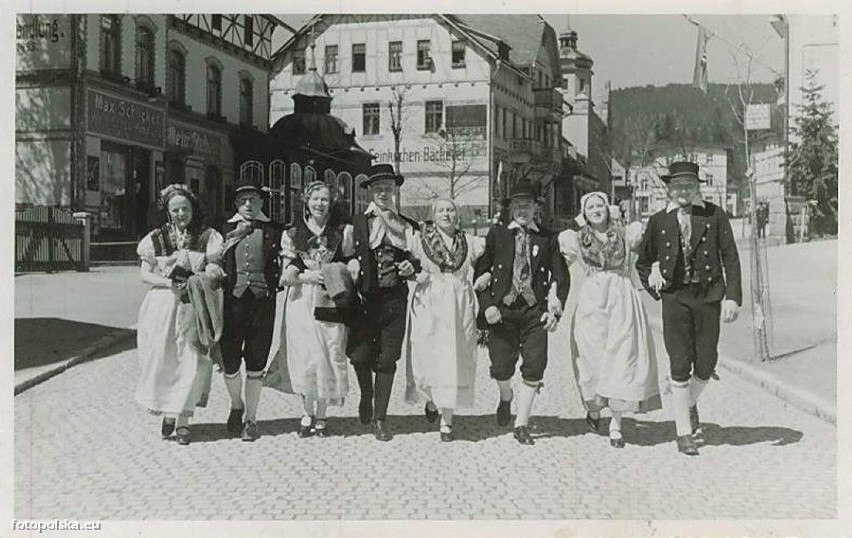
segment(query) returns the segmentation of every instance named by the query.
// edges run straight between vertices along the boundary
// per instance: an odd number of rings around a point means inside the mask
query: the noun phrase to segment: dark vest
[[[370,247],[370,239],[369,218],[361,212],[353,217],[353,232],[355,243],[355,254],[361,266],[358,285],[359,291],[365,296],[378,289],[379,283],[376,254]],[[420,263],[408,253],[391,246],[394,250],[395,261],[408,260],[415,265],[416,271]],[[398,215],[414,227],[415,231],[419,229],[417,223],[403,216]]]
[[[263,260],[262,271],[266,285],[267,296],[274,296],[278,288],[278,283],[280,275],[280,261],[279,257],[280,233],[277,227],[271,223],[258,223],[259,228],[263,231],[260,254]],[[245,248],[244,243],[252,240],[250,235],[224,253],[223,263],[226,276],[224,289],[226,298],[233,295],[237,285],[239,271],[245,269],[237,266],[236,249]],[[223,227],[223,232],[225,236],[236,227],[236,223],[226,223]]]

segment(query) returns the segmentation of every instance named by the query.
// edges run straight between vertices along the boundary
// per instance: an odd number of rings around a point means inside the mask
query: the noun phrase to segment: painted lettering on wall
[[[27,71],[44,68],[53,68],[70,67],[71,59],[71,15],[47,15],[19,14],[16,20],[16,70],[21,71]]]
[[[165,114],[163,110],[108,95],[95,90],[89,89],[87,93],[87,109],[88,131],[159,147],[163,147]]]
[[[174,125],[168,125],[166,136],[166,143],[170,146],[176,147],[187,150],[193,153],[202,154],[216,157],[220,155],[220,142],[219,138],[204,132]]]

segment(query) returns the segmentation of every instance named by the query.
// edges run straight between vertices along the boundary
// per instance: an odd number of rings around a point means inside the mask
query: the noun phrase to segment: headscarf
[[[612,209],[609,205],[608,196],[602,192],[592,192],[584,195],[581,199],[581,211],[575,220],[581,227],[578,233],[578,245],[582,257],[587,266],[603,270],[618,269],[624,264],[627,253],[622,230],[617,219],[613,218]],[[607,226],[605,236],[602,240],[594,231],[586,218],[586,204],[594,198],[598,198],[602,200],[607,208]]]

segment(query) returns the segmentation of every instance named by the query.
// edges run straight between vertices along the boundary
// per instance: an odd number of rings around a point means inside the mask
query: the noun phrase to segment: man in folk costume
[[[715,372],[721,318],[725,322],[735,321],[741,301],[741,271],[738,253],[730,223],[723,209],[700,198],[699,166],[690,162],[671,163],[668,176],[662,178],[667,185],[670,201],[667,207],[650,218],[643,236],[636,265],[643,286],[655,300],[662,299],[662,310],[664,341],[671,365],[673,415],[676,423],[678,451],[688,455],[698,455],[697,442],[703,442],[697,406],[698,398]]]
[[[254,441],[260,437],[256,422],[256,414],[262,387],[262,374],[266,364],[272,340],[275,311],[275,300],[280,272],[279,251],[280,231],[262,211],[263,200],[261,187],[254,182],[242,181],[235,186],[235,214],[226,223],[223,230],[225,237],[223,260],[226,276],[224,288],[224,326],[220,345],[224,367],[224,379],[231,401],[231,410],[227,422],[228,433],[241,436],[243,441]],[[243,386],[240,370],[243,361],[246,369],[245,401],[242,396]]]
[[[535,223],[537,192],[532,184],[522,181],[512,188],[510,205],[511,221],[506,224],[498,223],[488,232],[484,253],[476,263],[475,280],[485,273],[491,273],[490,283],[478,296],[480,305],[479,326],[489,330],[488,350],[491,362],[490,374],[497,382],[500,392],[500,399],[496,413],[497,423],[503,427],[509,424],[511,402],[514,396],[511,381],[520,353],[522,357],[521,372],[522,376],[514,435],[519,443],[527,445],[535,444],[527,426],[535,395],[539,392],[547,362],[547,334],[555,329],[568,294],[570,279],[566,264],[560,253],[556,236]],[[548,302],[549,291],[555,282],[556,297]]]
[[[399,214],[394,207],[394,194],[404,180],[389,164],[377,164],[371,169],[370,177],[361,183],[361,187],[368,189],[372,200],[364,213],[354,215],[353,221],[356,259],[350,261],[350,271],[358,275],[357,288],[362,300],[353,321],[347,351],[351,362],[355,369],[361,393],[359,408],[359,418],[363,424],[371,423],[374,436],[381,441],[388,441],[393,437],[386,425],[386,416],[397,363],[400,357],[405,330],[409,289],[406,280],[412,278],[420,265],[407,249],[407,239],[418,226],[415,222]]]

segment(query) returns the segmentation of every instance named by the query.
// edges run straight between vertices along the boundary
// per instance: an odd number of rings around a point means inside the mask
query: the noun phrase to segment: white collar
[[[676,210],[682,207],[671,200],[666,207],[666,212],[669,213]],[[697,206],[703,208],[705,207],[704,201],[700,199],[695,201],[690,205]]]
[[[247,222],[249,221],[242,216],[242,215],[237,212],[235,215],[230,218],[227,222],[230,223],[234,223],[242,221]],[[270,222],[270,219],[262,211],[256,216],[255,220],[262,222]]]
[[[507,229],[512,230],[518,228],[522,228],[522,227],[517,221],[513,220],[512,221],[507,227]],[[536,232],[539,232],[539,228],[535,222],[531,220],[528,226],[529,229],[531,229]]]
[[[383,211],[373,202],[370,203],[364,212],[365,215],[378,214]],[[386,210],[396,214],[398,214],[395,208],[392,206]]]

